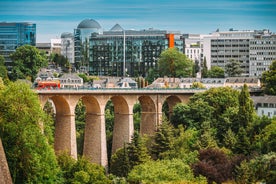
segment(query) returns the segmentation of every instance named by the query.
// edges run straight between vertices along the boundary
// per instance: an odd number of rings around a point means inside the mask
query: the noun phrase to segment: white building
[[[271,33],[267,30],[262,30],[264,31],[256,31],[254,35],[254,38],[250,40],[250,48],[249,52],[250,62],[250,76],[256,76],[260,77],[263,72],[269,70],[269,66],[271,65],[272,61],[276,60],[276,34]]]
[[[53,53],[60,54],[61,52],[61,39],[50,39],[51,49],[51,53]]]
[[[234,30],[230,29],[232,30],[222,32],[218,31],[213,33],[209,36],[205,36],[204,47],[204,53],[208,64],[210,63],[211,66],[218,66],[222,68],[225,68],[226,63],[233,59],[239,61],[241,65],[241,67],[244,71],[243,76],[249,76],[249,40],[253,38],[254,31],[238,31]]]
[[[259,117],[260,116],[268,116],[269,118],[273,118],[271,117],[276,116],[276,96],[253,96],[251,97],[253,100],[255,109]]]
[[[230,29],[229,31],[220,31],[218,30],[208,35],[203,35],[202,47],[203,59],[205,56],[206,60],[208,69],[212,66],[218,66],[224,68],[226,63],[231,60],[235,60],[240,61],[241,67],[244,71],[242,75],[245,76],[255,76],[260,77],[263,72],[269,69],[269,67],[273,60],[276,60],[276,34],[271,33],[267,30],[256,31],[248,30],[242,31]]]
[[[74,37],[72,33],[71,33],[66,32],[61,34],[61,55],[62,55],[66,58],[67,58],[70,64],[74,63]]]

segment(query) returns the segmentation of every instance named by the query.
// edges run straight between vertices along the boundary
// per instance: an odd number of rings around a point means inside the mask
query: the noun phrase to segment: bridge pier
[[[77,152],[76,139],[75,120],[75,115],[73,114],[58,114],[56,115],[55,130],[55,138],[54,147],[55,151],[58,155],[58,153],[64,151],[69,153],[73,158],[77,159]]]
[[[113,136],[112,149],[112,153],[113,155],[116,151],[118,149],[123,147],[125,143],[127,143],[131,142],[131,139],[134,132],[133,117],[133,113],[129,114],[125,114],[115,113],[114,123]]]
[[[84,144],[83,155],[91,160],[91,162],[99,164],[105,167],[107,167],[108,163],[107,158],[106,137],[105,123],[105,119],[104,114],[86,114],[86,120],[84,138]]]
[[[157,117],[156,112],[148,112],[142,111],[141,114],[140,132],[143,136],[144,134],[151,135],[152,135],[156,132],[157,128]]]

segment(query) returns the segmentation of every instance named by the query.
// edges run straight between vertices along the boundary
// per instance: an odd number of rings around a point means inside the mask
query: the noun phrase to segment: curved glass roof
[[[81,29],[82,28],[92,28],[101,29],[101,28],[100,24],[96,21],[92,19],[86,19],[81,22],[79,24],[77,28]]]

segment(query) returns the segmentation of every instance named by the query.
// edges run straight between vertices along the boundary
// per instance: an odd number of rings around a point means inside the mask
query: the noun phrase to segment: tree
[[[135,166],[150,160],[150,156],[149,156],[147,148],[144,141],[137,131],[135,131],[133,137],[132,135],[132,139],[131,143],[128,144],[127,148],[129,160],[130,165],[130,169],[131,169]]]
[[[36,47],[28,45],[25,45],[18,48],[17,48],[15,52],[11,54],[11,58],[13,62],[13,66],[10,76],[9,74],[10,79],[14,81],[18,79],[25,79],[29,77],[31,78],[31,81],[34,81],[39,70],[43,67],[47,66],[48,64],[47,58],[45,54],[41,53],[40,52]]]
[[[55,54],[53,58],[53,63],[54,61],[55,65],[63,68],[67,68],[69,67],[69,63],[68,59],[63,56],[64,55]]]
[[[210,70],[207,72],[207,76],[210,78],[224,78],[224,69],[218,66],[212,66]]]
[[[193,67],[193,63],[186,55],[181,53],[175,48],[170,48],[162,52],[158,61],[159,71],[159,75],[162,76],[181,77],[190,77],[192,74]]]
[[[190,87],[193,89],[202,89],[207,88],[202,84],[204,83],[198,82],[193,82],[192,86]]]
[[[163,159],[164,157],[164,153],[171,148],[171,144],[173,139],[173,128],[170,123],[166,120],[163,120],[162,124],[160,126],[155,134],[153,140],[154,138],[151,148],[151,152],[153,159]]]
[[[274,60],[270,66],[268,71],[263,72],[262,77],[262,81],[264,89],[264,93],[270,95],[276,95],[276,60]]]
[[[234,77],[239,76],[244,72],[239,61],[232,59],[230,61],[226,63],[225,68],[225,75],[226,73],[228,77]]]
[[[236,169],[236,173],[235,178],[238,184],[242,184],[261,183],[273,184],[276,183],[276,174],[275,170],[276,164],[276,155],[274,151],[270,153],[258,156],[252,159],[247,161],[245,159]]]
[[[224,152],[221,151],[221,150],[209,148],[210,149],[200,150],[199,153],[199,161],[196,163],[192,165],[193,171],[196,176],[201,175],[205,176],[207,179],[209,184],[210,183],[215,182],[219,184],[230,179],[232,179],[232,174],[231,174],[233,169],[230,161]]]
[[[90,184],[94,183],[99,184],[107,184],[112,182],[109,180],[105,174],[105,171],[103,167],[99,165],[92,163],[87,159],[85,157],[81,157],[76,160],[66,153],[63,153],[58,156],[58,162],[63,172],[63,175],[65,180],[64,184],[69,184],[73,183],[74,184]]]
[[[128,181],[131,183],[177,183],[202,184],[206,184],[207,182],[205,178],[201,176],[199,177],[194,177],[193,173],[191,169],[188,164],[187,164],[180,159],[173,159],[169,160],[166,160],[150,161],[143,164],[137,166],[129,173],[128,177]]]
[[[206,78],[208,75],[207,71],[208,72],[206,57],[204,57],[203,66],[202,65],[201,76],[202,78]]]
[[[124,145],[124,147],[119,149],[113,154],[111,158],[110,169],[110,173],[111,173],[117,176],[122,177],[126,177],[130,171],[130,165],[129,160],[128,153],[126,145]]]
[[[247,128],[251,124],[252,126],[254,114],[255,111],[254,110],[253,101],[250,96],[248,88],[246,84],[245,83],[239,95],[239,110],[238,115],[239,127],[241,126],[245,128]]]
[[[29,86],[23,83],[18,82],[14,83],[11,83],[3,89],[0,93],[0,136],[2,139],[6,154],[10,170],[14,183],[61,183],[61,173],[57,163],[54,151],[51,145],[49,145],[49,140],[52,135],[49,129],[47,128],[49,124],[49,120],[41,108],[36,94],[30,90]],[[41,124],[43,124],[44,129],[42,129]]]
[[[5,65],[5,60],[3,56],[1,54],[0,56],[0,77],[4,80],[8,79],[8,73],[7,69]]]

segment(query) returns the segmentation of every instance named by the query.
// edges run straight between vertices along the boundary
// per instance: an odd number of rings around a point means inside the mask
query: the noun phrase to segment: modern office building
[[[11,60],[9,57],[11,53],[12,53],[19,47],[26,44],[34,46],[36,45],[36,24],[32,23],[24,22],[0,22],[0,55],[4,56],[7,65],[8,67],[11,63],[10,64]]]
[[[214,32],[211,37],[207,37],[210,42],[209,41],[210,47],[210,63],[211,67],[214,66],[218,66],[224,68],[227,63],[231,60],[236,60],[240,62],[240,65],[243,70],[242,76],[249,76],[249,45],[250,39],[254,38],[253,37],[254,31],[240,31],[232,30],[231,28],[231,30],[223,32]]]
[[[84,68],[88,70],[89,60],[89,39],[92,33],[96,33],[101,34],[102,32],[102,28],[100,24],[96,21],[92,19],[85,19],[79,23],[76,29],[74,29],[74,58],[75,66],[77,69]]]
[[[105,31],[101,34],[93,33],[90,39],[90,47],[89,73],[93,75],[108,76],[146,76],[148,73],[150,68],[157,68],[157,61],[162,51],[170,47],[177,47],[181,53],[183,50],[183,42],[181,39],[181,34],[178,32],[169,32],[165,30],[157,30],[153,29],[141,30],[126,30],[122,28],[119,24],[118,23],[108,31]]]
[[[256,76],[260,77],[263,72],[269,69],[269,67],[273,60],[276,60],[276,35],[272,33],[267,30],[253,30],[240,31],[231,29],[228,31],[216,31],[211,34],[203,36],[203,57],[206,57],[207,65],[209,69],[213,66],[218,66],[224,68],[227,63],[231,60],[237,60],[241,63],[241,67],[244,71],[242,76]]]
[[[66,32],[61,34],[61,55],[62,55],[66,58],[68,59],[69,63],[73,64],[74,62],[74,37],[72,33],[71,33]]]
[[[276,34],[271,33],[267,30],[264,30],[260,31],[255,31],[255,33],[250,41],[249,58],[250,56],[250,76],[255,76],[260,77],[263,72],[269,70],[269,66],[271,65],[272,61],[276,60]]]

